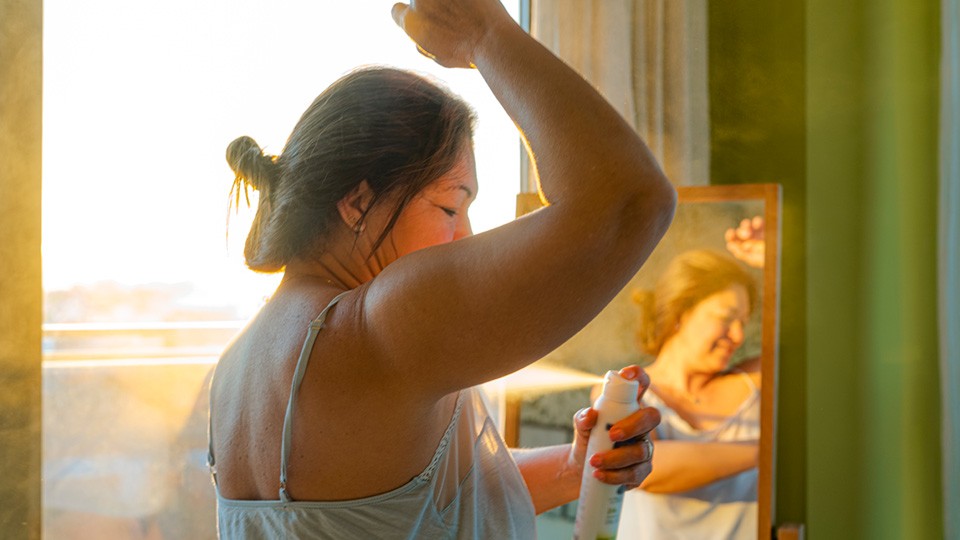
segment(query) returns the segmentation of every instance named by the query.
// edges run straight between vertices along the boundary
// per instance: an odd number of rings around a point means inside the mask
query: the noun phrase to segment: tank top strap
[[[738,367],[734,369],[742,378],[747,386],[750,387],[753,392],[758,392],[759,389],[752,379],[748,373]]]
[[[213,447],[213,431],[212,426],[213,404],[213,376],[211,376],[208,385],[208,421],[207,430],[208,446],[207,465],[212,477],[214,485],[217,486],[217,480],[214,454]]]
[[[291,446],[291,429],[296,397],[303,379],[310,355],[319,332],[323,327],[328,311],[343,297],[351,291],[347,290],[337,295],[330,302],[310,324],[307,335],[296,365],[284,419],[282,435],[279,497],[281,501],[287,502],[291,500],[286,490],[288,458]]]

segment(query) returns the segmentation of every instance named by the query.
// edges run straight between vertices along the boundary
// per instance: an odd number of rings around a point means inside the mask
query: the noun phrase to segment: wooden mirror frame
[[[775,459],[777,392],[779,357],[780,270],[782,217],[781,211],[782,191],[780,184],[741,184],[720,186],[678,187],[679,204],[698,202],[719,202],[745,200],[759,200],[764,202],[764,223],[765,256],[762,285],[761,376],[761,434],[759,450],[758,477],[758,539],[773,538],[773,524],[775,520]]]

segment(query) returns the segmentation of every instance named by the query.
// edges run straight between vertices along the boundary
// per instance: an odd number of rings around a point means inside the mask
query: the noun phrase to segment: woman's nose
[[[734,320],[730,325],[728,329],[728,336],[734,343],[739,345],[743,342],[744,338],[744,323],[739,320]]]
[[[466,237],[472,236],[472,229],[469,217],[466,213],[463,213],[463,218],[458,221],[454,236],[454,240],[457,240]]]

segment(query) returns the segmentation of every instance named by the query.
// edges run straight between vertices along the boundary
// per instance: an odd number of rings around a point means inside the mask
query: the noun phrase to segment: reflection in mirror
[[[632,539],[688,537],[695,538],[768,538],[772,520],[772,492],[779,255],[779,186],[767,185],[680,187],[680,202],[672,227],[640,271],[612,302],[582,331],[539,363],[597,374],[633,363],[643,365],[652,380],[643,402],[660,410],[662,421],[655,434],[654,470],[641,487],[626,493],[618,536]],[[589,388],[523,397],[516,419],[520,447],[573,440],[568,419],[591,398]],[[544,515],[539,524],[542,537],[562,537],[571,529],[575,511],[571,504]]]

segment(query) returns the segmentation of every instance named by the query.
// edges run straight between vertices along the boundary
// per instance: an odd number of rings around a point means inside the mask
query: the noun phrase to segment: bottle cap
[[[619,375],[619,373],[611,370],[606,373],[602,392],[604,398],[623,403],[631,403],[636,401],[639,388],[639,381],[635,380],[629,380]]]

